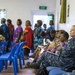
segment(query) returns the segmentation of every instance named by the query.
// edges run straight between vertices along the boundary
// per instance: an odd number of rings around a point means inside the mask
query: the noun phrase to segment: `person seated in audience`
[[[52,31],[51,30],[49,34],[50,36],[51,37],[46,37],[47,40],[45,40],[49,43],[52,43],[50,42],[54,41],[54,40],[56,36],[56,32],[58,31],[53,30]]]
[[[37,32],[35,30],[34,35],[34,39],[35,37],[34,42],[34,46],[35,50],[38,46],[38,45],[42,45],[43,47],[43,41],[45,37],[45,32],[42,31],[40,34],[40,39],[37,35]]]
[[[45,32],[42,31],[40,35],[41,38],[37,41],[39,45],[37,47],[34,53],[32,53],[34,54],[29,57],[34,57],[34,61],[36,61],[36,60],[39,56],[39,52],[40,54],[41,49],[44,45],[44,41],[46,36],[45,37]],[[36,42],[36,41],[35,40],[35,42]]]
[[[40,53],[38,55],[39,57],[41,53],[42,54],[44,52],[48,52],[57,53],[55,54],[59,53],[57,51],[61,49],[62,49],[63,46],[67,43],[69,36],[67,32],[66,31],[62,33],[61,34],[61,35],[59,39],[59,40],[54,41],[51,45],[50,44],[49,50],[45,50],[41,51],[43,49],[39,50],[37,47],[37,51],[36,54],[38,53]],[[35,62],[37,60],[37,57],[36,59],[35,61],[35,57],[34,59]],[[36,57],[38,56],[37,55],[34,56]],[[35,53],[34,52],[34,54],[35,54]]]
[[[50,33],[49,35],[50,31],[55,30],[54,26],[54,22],[55,21],[51,20],[49,22],[50,28],[49,26],[47,30],[46,34],[47,32],[47,37],[50,37]]]
[[[56,40],[59,44],[58,38],[59,39],[62,33],[66,31],[64,30],[60,30],[56,31],[54,40],[52,41],[54,42],[50,42],[44,49],[45,50],[49,50],[50,48],[52,49],[56,46],[54,45],[55,43]]]
[[[42,47],[42,50],[49,50],[51,48],[51,49],[55,47],[54,42],[51,43],[51,42],[50,43]],[[53,41],[58,40],[60,38],[61,33],[66,32],[64,30],[60,30],[56,32],[56,34],[55,34],[55,40]],[[35,54],[40,53],[41,49],[40,47],[39,48],[37,43],[37,47],[33,55],[32,55],[32,57],[34,56],[35,57]],[[38,37],[36,36],[36,38]],[[37,39],[36,40],[38,42]],[[46,39],[47,40],[47,39]],[[50,40],[49,40],[50,41]],[[36,44],[35,44],[36,45]]]
[[[62,49],[62,51],[61,49],[59,55],[53,54],[49,52],[46,52],[41,55],[36,62],[37,63],[32,63],[28,65],[32,67],[35,66],[42,69],[47,67],[50,66],[58,67],[66,71],[69,71],[69,69],[73,70],[75,67],[75,25],[73,25],[70,31],[70,35],[71,37],[68,42]]]

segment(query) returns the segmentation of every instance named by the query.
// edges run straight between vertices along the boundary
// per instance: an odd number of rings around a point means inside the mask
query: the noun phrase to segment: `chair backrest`
[[[10,53],[9,57],[13,57],[15,53],[18,49],[19,47],[19,43],[16,43],[14,47],[12,49]]]
[[[20,42],[19,45],[18,49],[16,50],[15,55],[19,55],[20,51],[21,53],[22,47],[27,43],[23,42]]]

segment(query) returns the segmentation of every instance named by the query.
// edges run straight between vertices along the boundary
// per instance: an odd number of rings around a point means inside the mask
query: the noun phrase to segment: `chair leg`
[[[9,65],[13,64],[12,63],[12,61],[10,59]]]
[[[0,72],[2,72],[4,63],[3,62],[5,61],[0,61],[0,66],[1,64],[0,68]]]
[[[22,65],[21,58],[19,58],[20,69],[22,69]]]
[[[8,63],[7,59],[5,62],[4,60],[5,64],[5,69],[7,69]]]
[[[17,74],[19,72],[18,67],[18,61],[16,57],[16,62]]]
[[[13,63],[14,75],[17,75],[17,69],[16,58],[13,58]]]
[[[24,52],[22,52],[22,56],[21,56],[23,61],[23,65],[25,65],[24,56]]]
[[[22,57],[23,61],[23,65],[25,65],[24,56],[24,53],[22,53],[23,55]]]
[[[19,72],[18,67],[18,61],[16,55],[15,57],[15,61],[17,73]]]

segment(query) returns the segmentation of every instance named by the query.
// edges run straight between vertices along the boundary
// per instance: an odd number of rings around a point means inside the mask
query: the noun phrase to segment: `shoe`
[[[27,62],[26,66],[24,67],[27,68],[31,68],[38,69],[39,67],[39,65],[35,63],[31,62],[33,63],[30,62]]]

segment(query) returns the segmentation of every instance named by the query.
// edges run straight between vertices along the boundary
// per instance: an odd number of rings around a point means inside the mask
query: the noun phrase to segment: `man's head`
[[[54,25],[54,21],[52,20],[50,20],[49,24],[50,26]]]
[[[11,19],[7,19],[7,23],[9,26],[12,22]]]
[[[47,26],[47,25],[45,23],[43,26],[45,30]]]
[[[6,20],[7,19],[3,18],[1,20],[1,24],[5,24]]]

